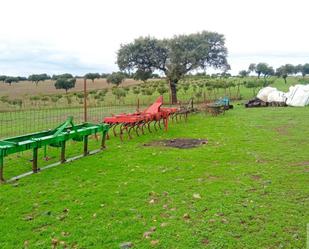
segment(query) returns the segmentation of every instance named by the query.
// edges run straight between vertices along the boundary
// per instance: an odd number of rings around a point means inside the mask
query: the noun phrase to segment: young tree
[[[187,82],[186,81],[183,85],[183,90],[186,95],[187,92],[190,88],[190,84]]]
[[[195,98],[196,96],[198,103],[201,97],[202,97],[203,93],[201,89],[200,89],[195,93]]]
[[[226,57],[227,57],[227,50],[225,46],[225,40],[223,35],[213,32],[204,32],[194,34],[174,36],[172,39],[167,39],[161,40],[149,37],[142,37],[137,39],[133,42],[125,45],[122,45],[117,54],[117,64],[121,70],[130,70],[134,69],[146,71],[147,70],[153,71],[158,70],[164,73],[170,86],[172,98],[172,103],[177,103],[177,94],[176,85],[186,74],[194,70],[203,69],[208,67],[221,68],[226,68],[228,65]]]
[[[120,103],[121,99],[123,99],[125,97],[126,97],[127,92],[122,88],[117,87],[113,87],[112,90],[112,94],[116,96],[115,97]]]
[[[163,84],[160,84],[157,89],[156,89],[159,94],[162,95],[167,92],[168,92],[168,88],[165,88],[167,87]]]
[[[248,80],[250,81],[245,81],[244,83],[245,87],[250,88],[253,90],[253,96],[256,96],[256,90],[261,87],[264,86],[264,82],[260,80]]]
[[[125,79],[125,75],[121,72],[114,72],[107,77],[107,82],[109,83],[116,84],[114,85],[119,86]]]
[[[89,73],[84,76],[87,80],[88,79],[92,80],[92,82],[93,84],[95,79],[98,79],[102,76],[98,73]]]
[[[132,90],[133,94],[137,96],[139,95],[141,91],[139,87],[135,86],[134,86]]]
[[[77,78],[71,78],[61,77],[57,79],[55,83],[55,88],[58,89],[64,89],[66,92],[67,95],[68,90],[75,87],[76,79]]]

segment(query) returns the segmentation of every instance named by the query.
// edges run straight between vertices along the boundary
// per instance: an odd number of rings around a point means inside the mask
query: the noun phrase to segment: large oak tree
[[[122,45],[117,54],[117,63],[121,71],[122,70],[159,71],[164,73],[169,83],[171,91],[172,103],[177,103],[177,92],[176,87],[179,80],[190,71],[207,68],[208,67],[221,68],[225,69],[229,67],[227,61],[227,49],[225,46],[225,39],[223,35],[213,32],[202,31],[204,32],[194,34],[174,36],[172,39],[165,39],[161,40],[150,37],[142,37],[134,40],[134,42],[128,44]]]

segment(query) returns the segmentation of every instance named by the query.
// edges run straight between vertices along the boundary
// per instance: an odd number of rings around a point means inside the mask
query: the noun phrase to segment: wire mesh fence
[[[0,110],[0,139],[15,136],[52,129],[63,123],[71,115],[75,124],[84,122],[84,109],[82,105],[69,107],[64,105],[63,107],[48,105],[50,106],[44,106],[33,109],[22,108],[18,110]],[[129,113],[134,112],[138,109],[142,110],[143,109],[154,101],[158,96],[154,95],[146,101],[137,99],[129,104],[127,103],[121,103],[117,104],[113,103],[102,103],[101,105],[87,106],[87,122],[97,123],[101,123],[104,117],[122,113]],[[172,106],[167,101],[164,106]],[[185,104],[187,101],[183,101]]]
[[[27,110],[16,110],[12,111],[0,112],[0,139],[3,138],[45,130],[51,129],[56,127],[67,119],[67,117],[72,116],[75,124],[82,123],[84,120],[84,109],[81,107],[75,107],[73,108],[50,108]],[[131,105],[129,106],[113,106],[87,107],[87,121],[90,122],[98,123],[102,122],[103,118],[112,114],[115,114],[127,112],[132,112],[136,110],[136,106]]]

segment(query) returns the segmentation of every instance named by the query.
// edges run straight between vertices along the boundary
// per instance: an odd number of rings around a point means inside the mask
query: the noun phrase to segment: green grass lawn
[[[106,248],[118,248],[122,242],[133,242],[133,248],[177,248],[181,249],[202,248],[306,248],[306,227],[309,222],[309,108],[280,108],[244,109],[241,105],[236,108],[221,116],[212,117],[201,114],[191,115],[187,123],[171,124],[168,132],[159,131],[122,143],[116,138],[109,139],[107,151],[91,156],[24,178],[17,183],[0,186],[0,248],[53,248]],[[200,147],[192,149],[182,149],[142,146],[150,141],[170,138],[207,138],[209,143]],[[26,160],[22,161],[25,165],[21,165],[21,158],[12,158],[6,169],[13,174],[17,168],[28,169],[31,163]],[[74,153],[81,149],[81,144],[71,144],[68,149]],[[153,227],[156,227],[148,239],[142,235]]]

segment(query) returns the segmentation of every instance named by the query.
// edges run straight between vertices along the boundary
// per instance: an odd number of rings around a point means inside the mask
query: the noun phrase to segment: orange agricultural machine
[[[104,118],[103,122],[110,125],[110,129],[112,129],[114,136],[118,136],[116,130],[119,128],[120,133],[119,134],[121,141],[125,130],[128,134],[130,140],[132,138],[131,131],[135,131],[136,135],[139,136],[141,131],[142,134],[144,134],[146,128],[151,133],[151,123],[156,131],[158,128],[162,129],[162,123],[167,131],[168,125],[168,119],[172,118],[178,114],[179,109],[175,108],[161,107],[163,104],[163,98],[161,95],[154,103],[143,111],[139,112],[131,113],[127,114],[125,113]]]

